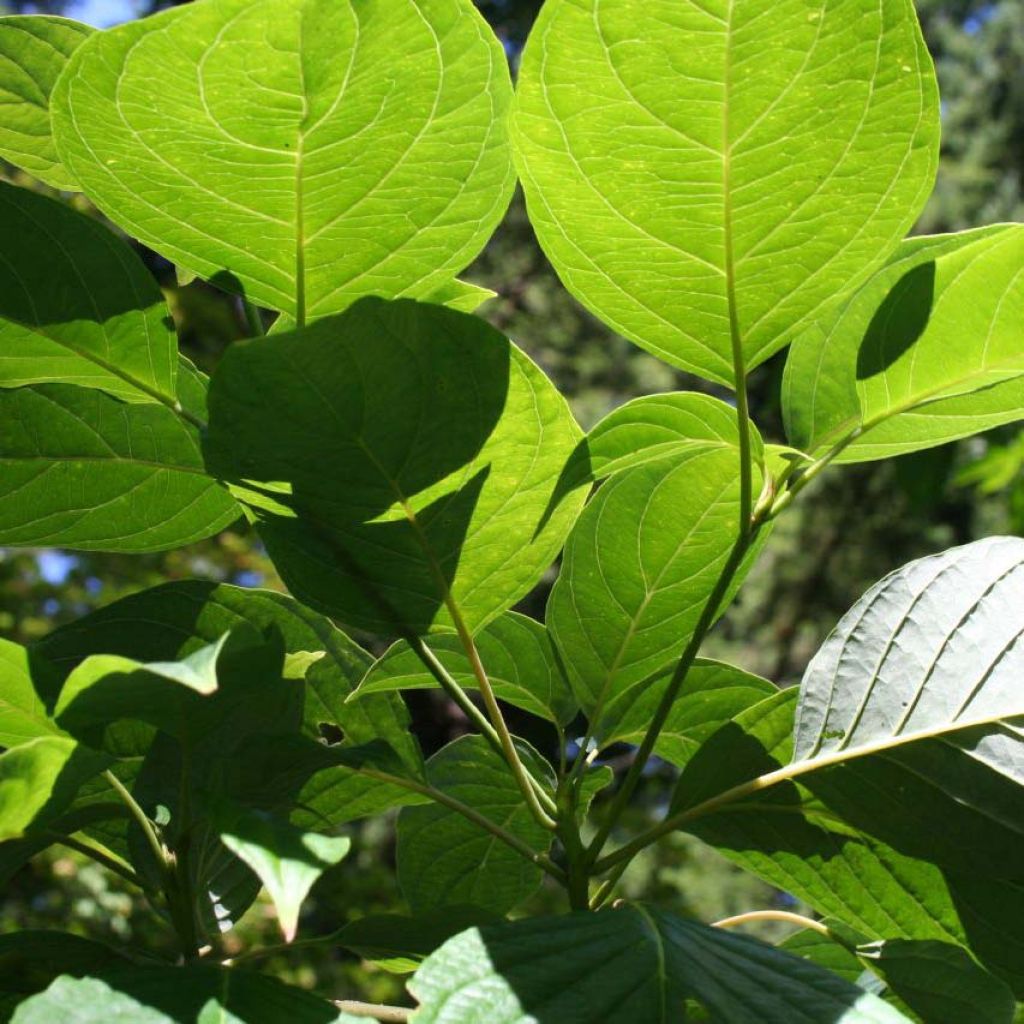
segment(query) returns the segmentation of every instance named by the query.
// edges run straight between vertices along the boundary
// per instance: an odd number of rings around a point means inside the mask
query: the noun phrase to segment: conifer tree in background
[[[1024,49],[1024,5],[1014,0],[986,4],[977,0],[918,0],[926,37],[935,59],[943,98],[943,156],[938,186],[920,226],[927,232],[960,230],[987,221],[1020,220],[1024,212]]]

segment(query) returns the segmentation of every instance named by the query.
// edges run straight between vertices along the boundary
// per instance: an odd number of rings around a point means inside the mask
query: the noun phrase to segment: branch
[[[819,475],[840,454],[852,443],[864,433],[865,428],[859,427],[843,438],[821,456],[805,468],[797,471],[789,485],[764,512],[763,521],[772,520],[792,504],[796,496]]]

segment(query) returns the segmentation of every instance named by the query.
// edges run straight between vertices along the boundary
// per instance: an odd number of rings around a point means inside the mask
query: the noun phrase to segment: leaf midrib
[[[657,970],[655,976],[658,994],[659,1006],[659,1019],[658,1024],[668,1024],[667,1007],[667,991],[668,987],[665,948],[663,937],[655,921],[641,905],[634,903],[630,908],[640,916],[643,928],[649,935],[654,947],[657,963]]]
[[[599,722],[609,701],[619,697],[656,676],[664,670],[665,664],[653,669],[640,679],[626,687],[620,694],[610,695],[609,692],[629,647],[638,632],[640,622],[654,598],[661,592],[660,585],[664,577],[675,565],[693,536],[703,525],[712,510],[722,503],[722,497],[735,481],[731,477],[695,522],[685,538],[652,579],[649,586],[645,583],[645,595],[630,618],[627,629],[610,664],[605,671],[591,718],[595,723]],[[716,556],[716,561],[727,557],[727,553]],[[707,565],[699,571],[706,571]],[[674,470],[667,475],[674,475]]]
[[[303,42],[304,12],[300,10],[298,14],[298,62],[300,82],[300,94],[303,106],[303,113],[296,139],[295,158],[295,317],[297,329],[305,327],[306,313],[305,252],[306,247],[304,197],[304,154],[306,135],[305,125],[309,112],[309,100],[306,88],[303,54],[304,50]]]
[[[799,760],[734,787],[687,810],[679,816],[679,821],[688,821],[701,817],[754,793],[768,789],[787,781],[792,781],[817,771],[929,739],[937,739],[976,728],[995,724],[1024,715],[1024,707],[1019,711],[1004,711],[997,714],[945,723],[941,726],[883,737],[874,741]]]
[[[174,395],[168,394],[138,379],[131,374],[87,348],[82,348],[66,338],[54,334],[48,331],[41,325],[31,323],[5,313],[0,319],[67,350],[76,356],[96,366],[112,376],[122,381],[149,398],[176,411],[177,400]]]
[[[999,386],[1017,381],[1024,377],[1024,368],[1013,375],[981,388],[954,394],[943,394],[951,389],[960,387],[1001,368],[1002,363],[994,363],[982,369],[976,370],[918,394],[908,401],[890,407],[867,420],[862,420],[856,412],[824,435],[812,451],[820,454],[825,448],[834,449],[848,439],[859,440],[872,429],[892,418],[941,401],[969,397]]]
[[[92,465],[107,465],[111,463],[122,463],[130,467],[137,466],[153,470],[187,474],[205,478],[214,486],[217,482],[202,469],[169,463],[162,463],[125,456],[56,456],[39,454],[33,456],[15,457],[4,455],[0,456],[0,465],[43,462],[49,464],[58,464],[62,463]]]
[[[731,105],[733,66],[732,59],[734,0],[728,0],[725,21],[724,81],[722,170],[723,174],[723,224],[724,270],[734,376],[734,387],[738,388],[745,377],[745,369],[736,293],[736,263],[734,247],[734,214],[732,198],[732,170]]]
[[[836,446],[842,445],[850,435],[844,435],[845,431],[855,432],[860,424],[860,429],[853,439],[858,439],[870,430],[889,419],[935,402],[966,397],[1018,379],[1024,375],[1024,369],[1019,370],[1015,375],[988,385],[961,393],[945,394],[1003,367],[1006,361],[989,363],[986,358],[994,320],[990,324],[983,357],[983,365],[966,374],[917,393],[914,397],[886,408],[868,420],[862,419],[860,382],[855,383],[857,410],[839,424],[824,434],[814,450],[819,451],[832,443]],[[1011,228],[1010,232],[996,231],[974,239],[959,250],[939,254],[936,259],[963,254],[968,250],[983,251],[986,243],[1007,233],[1011,237],[1002,241],[1012,241],[1012,225],[1004,225]],[[911,257],[894,263],[890,269],[911,273],[928,262],[918,260],[922,253],[926,255],[941,247],[937,242],[930,246],[922,246]],[[957,280],[975,264],[973,256],[944,288],[932,310],[933,315],[940,304],[947,299]],[[1004,291],[996,308],[997,315],[1014,283],[1022,274],[1018,272]],[[882,377],[888,399],[888,382],[883,373]],[[1015,357],[1009,357],[1011,370]],[[845,308],[849,309],[855,299],[856,295]],[[914,347],[914,360],[918,353]],[[900,285],[899,279],[893,287]]]

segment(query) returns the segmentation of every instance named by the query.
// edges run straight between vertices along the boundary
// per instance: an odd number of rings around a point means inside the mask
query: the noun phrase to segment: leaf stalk
[[[403,1024],[411,1019],[412,1009],[381,1004],[373,1004],[351,1000],[338,1000],[333,1003],[340,1010],[353,1016],[374,1019],[384,1024]]]
[[[832,932],[821,922],[808,917],[787,911],[773,910],[752,911],[722,919],[713,923],[712,927],[723,929],[728,929],[754,923],[767,921],[789,923],[805,929],[812,930],[828,938],[834,938]]]
[[[554,831],[558,828],[558,822],[552,815],[558,811],[554,802],[527,770],[520,757],[499,706],[474,640],[455,601],[447,593],[445,601],[457,633],[469,660],[489,717],[501,743],[503,752],[533,817],[546,829]]]

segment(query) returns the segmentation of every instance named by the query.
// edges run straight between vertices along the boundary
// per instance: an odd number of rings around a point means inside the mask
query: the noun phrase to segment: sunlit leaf
[[[127,245],[102,224],[44,196],[0,182],[0,387],[42,383],[60,383],[99,388],[126,402],[158,402],[175,405],[178,364],[177,343],[167,304],[155,280]]]
[[[474,641],[495,695],[501,699],[541,717],[565,725],[575,716],[578,706],[556,661],[549,637],[541,624],[524,615],[509,611],[493,621],[477,634]],[[361,683],[354,698],[361,700],[364,694],[388,691],[437,687],[438,683],[406,641],[399,641],[376,662]],[[469,659],[456,634],[436,634],[429,639],[428,645],[445,668],[463,688],[477,689],[478,683]]]
[[[54,698],[61,683],[57,669],[42,656],[10,641],[0,639],[0,746],[11,747],[35,738],[60,732],[49,715],[47,701]]]
[[[634,690],[633,698],[684,650],[735,544],[740,524],[739,464],[734,451],[711,450],[666,458],[617,474],[598,491],[570,535],[559,577],[548,604],[547,621],[584,711],[610,731],[616,727],[606,714],[613,701],[621,714],[630,706],[622,695]],[[741,572],[730,589],[730,595],[738,588]]]
[[[35,738],[0,754],[0,841],[19,838],[37,818],[57,813],[71,803],[83,782],[100,772],[109,763],[109,759],[76,743],[68,737],[52,735]]]
[[[397,6],[387,0],[203,0],[97,34],[77,52],[53,97],[54,130],[61,158],[89,196],[112,220],[174,262],[268,307],[292,314],[299,322],[341,310],[361,295],[428,297],[473,259],[505,211],[513,181],[504,122],[511,92],[506,59],[497,41],[470,0],[438,0]]]
[[[16,15],[0,18],[0,102],[4,110],[4,120],[0,128],[0,158],[24,169],[45,183],[60,189],[77,189],[74,179],[60,163],[51,134],[49,102],[52,90],[69,57],[93,30],[88,26],[72,20],[44,15]]]
[[[122,403],[98,391],[64,385],[43,385],[0,390],[0,544],[11,546],[60,546],[84,550],[134,552],[161,551],[201,540],[226,528],[240,516],[240,508],[224,488],[206,474],[199,448],[199,433],[164,406]]]
[[[296,935],[300,908],[313,885],[324,871],[338,863],[349,851],[352,841],[346,837],[333,837],[302,831],[284,820],[261,813],[224,808],[220,813],[217,825],[221,841],[257,874],[273,901],[286,942],[291,942]]]
[[[680,767],[686,763],[703,741],[742,712],[777,692],[775,684],[731,665],[698,658],[688,672],[663,726],[655,748],[657,755]],[[606,732],[599,722],[595,728],[595,735],[604,746],[618,741],[639,744],[663,697],[673,673],[670,668],[645,685],[640,692],[628,691],[610,703],[605,714],[610,727]]]
[[[853,7],[839,0],[548,0],[534,26],[521,63],[513,137],[531,219],[540,241],[567,288],[612,328],[676,366],[734,386],[733,335],[747,368],[756,365],[786,344],[842,291],[878,266],[914,222],[931,189],[937,161],[939,122],[936,82],[911,0],[890,0]]]
[[[730,450],[739,459],[739,432],[737,411],[726,403],[707,395],[693,392],[679,392],[640,397],[624,404],[599,421],[577,446],[562,472],[554,501],[559,500],[577,487],[601,480],[635,466],[669,456],[695,456],[711,450]],[[761,462],[764,444],[756,427],[751,424],[751,440],[754,460]]]
[[[931,447],[1024,417],[1024,352],[1021,327],[1024,317],[1024,226],[997,225],[959,234],[911,239],[902,245],[890,262],[841,308],[797,339],[787,365],[784,391],[787,431],[793,443],[816,456],[837,447],[836,462],[862,462]]]

